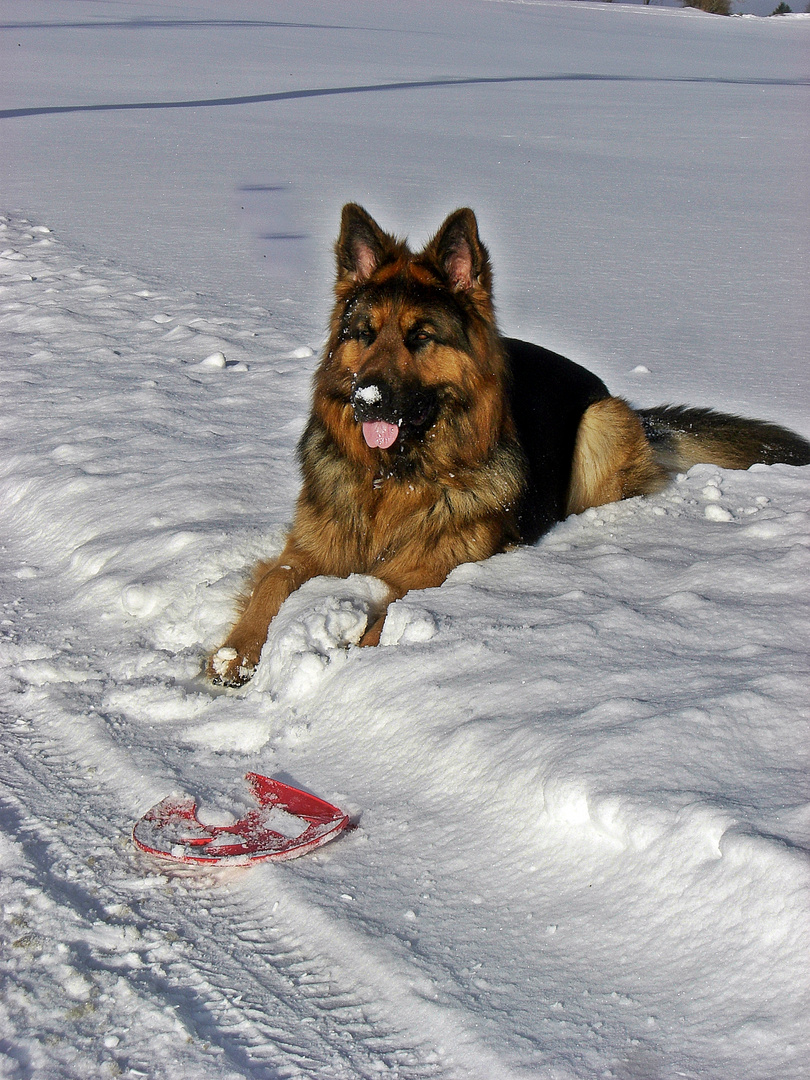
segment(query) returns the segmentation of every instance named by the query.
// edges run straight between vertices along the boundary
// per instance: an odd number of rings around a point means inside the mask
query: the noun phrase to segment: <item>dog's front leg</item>
[[[370,647],[377,646],[379,643],[387,612],[377,618],[365,632],[358,643],[360,647]],[[389,602],[393,602],[398,597],[393,597]]]
[[[359,642],[360,646],[376,646],[379,642],[389,605],[412,590],[436,588],[442,585],[452,570],[463,563],[483,560],[506,548],[502,516],[497,514],[471,520],[464,529],[455,524],[452,528],[431,537],[429,542],[417,533],[412,542],[407,544],[385,564],[385,572],[376,574],[390,588],[384,611],[368,628]]]
[[[396,600],[401,598],[413,589],[423,589],[441,586],[452,567],[436,567],[434,568],[422,569],[396,575],[396,577],[387,575],[383,580],[389,586],[389,594],[385,601],[385,609],[367,629],[358,643],[362,647],[372,647],[378,645],[387,614],[388,606]]]
[[[214,683],[232,687],[241,686],[252,677],[267,637],[269,624],[289,595],[318,572],[295,547],[291,540],[278,559],[272,562],[259,564],[254,575],[254,583],[239,619],[223,644],[208,660],[207,673]]]

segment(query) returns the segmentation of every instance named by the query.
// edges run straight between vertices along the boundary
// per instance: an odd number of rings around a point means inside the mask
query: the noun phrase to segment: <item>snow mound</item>
[[[268,638],[255,673],[247,688],[248,695],[270,692],[277,700],[302,700],[319,690],[324,680],[348,661],[347,647],[358,643],[368,625],[370,612],[377,612],[387,596],[387,587],[377,578],[354,575],[348,579],[318,578],[309,581],[289,597],[271,624]]]

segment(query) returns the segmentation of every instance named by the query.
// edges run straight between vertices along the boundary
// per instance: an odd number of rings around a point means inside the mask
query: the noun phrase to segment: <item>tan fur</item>
[[[567,514],[579,513],[588,508],[639,495],[653,494],[663,489],[669,481],[669,475],[656,461],[638,416],[626,402],[619,398],[611,397],[592,404],[584,414],[578,430],[574,451],[567,507]]]

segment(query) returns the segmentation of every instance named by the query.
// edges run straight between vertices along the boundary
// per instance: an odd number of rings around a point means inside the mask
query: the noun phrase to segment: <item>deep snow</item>
[[[192,100],[399,82],[531,77],[532,81],[287,99],[240,105],[0,117],[4,213],[0,235],[1,442],[0,897],[0,1077],[44,1077],[581,1078],[796,1080],[809,1076],[807,609],[810,470],[780,466],[735,473],[699,465],[659,497],[600,508],[563,523],[537,546],[457,570],[441,589],[413,594],[395,605],[379,650],[354,650],[376,582],[315,580],[293,596],[274,624],[256,679],[241,693],[215,693],[198,679],[202,656],[221,640],[247,567],[280,545],[297,490],[294,452],[328,308],[329,250],[343,199],[365,201],[384,225],[423,238],[455,204],[471,202],[493,251],[503,328],[566,350],[641,405],[674,399],[749,411],[808,433],[805,187],[807,20],[724,20],[672,9],[553,3],[232,3],[224,26],[218,4],[42,3],[3,3],[3,109]],[[170,792],[193,794],[211,821],[244,812],[250,769],[304,787],[350,812],[358,829],[295,863],[216,871],[167,867],[136,852],[129,837],[135,819]],[[104,22],[104,29],[15,28],[8,24]]]

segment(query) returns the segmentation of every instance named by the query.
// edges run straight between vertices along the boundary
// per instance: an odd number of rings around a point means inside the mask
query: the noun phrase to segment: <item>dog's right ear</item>
[[[345,282],[358,283],[367,280],[383,262],[387,261],[398,254],[402,246],[395,238],[385,233],[362,207],[353,202],[343,206],[340,235],[336,244],[337,272],[337,284]]]

